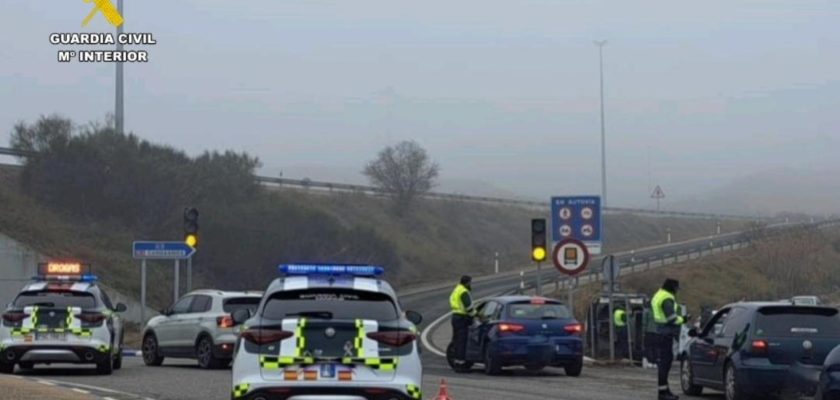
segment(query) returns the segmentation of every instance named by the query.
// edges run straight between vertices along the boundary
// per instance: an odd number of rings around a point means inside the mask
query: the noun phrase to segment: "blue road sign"
[[[135,241],[133,244],[133,257],[136,259],[185,259],[190,258],[195,252],[196,249],[183,242],[179,241]]]
[[[551,197],[552,242],[557,243],[565,239],[576,239],[584,243],[591,254],[600,254],[602,242],[602,217],[600,196],[567,196],[563,197]]]

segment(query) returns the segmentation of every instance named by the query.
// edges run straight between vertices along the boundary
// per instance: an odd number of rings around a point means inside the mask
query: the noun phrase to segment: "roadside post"
[[[574,239],[566,239],[556,244],[552,252],[552,260],[558,271],[569,276],[567,279],[568,283],[568,306],[573,313],[574,310],[574,291],[578,287],[579,281],[577,275],[583,272],[589,264],[591,257],[586,245],[581,241]]]
[[[499,274],[499,253],[495,251],[494,264],[495,269],[494,267],[495,274]]]
[[[145,316],[147,284],[147,260],[175,260],[174,267],[173,302],[177,301],[179,293],[179,272],[180,260],[186,259],[189,260],[194,254],[197,249],[181,241],[135,241],[132,245],[132,250],[133,258],[141,261],[141,324],[145,324]]]

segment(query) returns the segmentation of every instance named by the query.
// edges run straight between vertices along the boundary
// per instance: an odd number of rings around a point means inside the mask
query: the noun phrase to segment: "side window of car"
[[[192,303],[188,313],[203,313],[209,311],[211,305],[212,299],[210,296],[202,295],[197,295]]]
[[[495,315],[498,308],[498,303],[492,301],[487,303],[487,304],[480,313],[481,319],[485,321],[492,320]]]
[[[723,310],[719,310],[711,319],[704,328],[701,336],[708,337],[714,337],[719,335],[723,328],[723,325],[729,312],[729,309],[725,309]]]
[[[188,312],[190,308],[192,301],[193,303],[194,296],[188,296],[179,300],[172,308],[173,314],[184,314]]]
[[[750,320],[751,315],[745,308],[736,307],[729,313],[721,337],[731,338],[745,331]]]
[[[110,299],[104,290],[100,289],[100,293],[101,299],[103,303],[108,310],[113,310],[114,308],[112,303]]]

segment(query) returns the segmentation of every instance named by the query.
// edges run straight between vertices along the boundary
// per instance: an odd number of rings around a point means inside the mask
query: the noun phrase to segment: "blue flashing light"
[[[84,275],[41,275],[33,276],[32,279],[36,281],[57,281],[78,282],[93,283],[99,281],[98,276],[91,274],[86,274]]]
[[[341,275],[364,276],[368,277],[375,276],[381,276],[384,272],[384,268],[378,266],[366,265],[344,265],[322,264],[283,264],[279,266],[280,272],[289,275]]]
[[[80,281],[85,282],[91,283],[99,281],[98,280],[98,276],[91,274],[82,275]]]

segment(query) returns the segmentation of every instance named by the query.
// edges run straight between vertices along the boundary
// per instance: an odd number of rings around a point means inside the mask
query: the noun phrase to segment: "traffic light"
[[[198,246],[199,240],[198,232],[199,228],[198,219],[199,213],[196,208],[188,207],[190,208],[185,208],[183,217],[184,229],[184,239],[185,243],[194,248]]]
[[[539,262],[545,261],[547,256],[546,237],[546,219],[531,219],[531,226],[532,248],[532,261]]]

